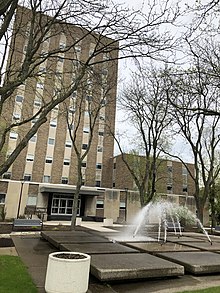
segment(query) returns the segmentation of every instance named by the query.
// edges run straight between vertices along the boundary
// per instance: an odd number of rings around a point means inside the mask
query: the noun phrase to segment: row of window
[[[28,154],[26,158],[26,161],[33,162],[34,160],[34,155],[30,154]],[[48,156],[47,156],[45,160],[45,163],[50,164],[53,162],[53,158]],[[70,165],[70,159],[64,159],[63,164],[64,165]],[[102,169],[102,165],[101,163],[97,163],[96,165],[96,169]],[[86,167],[86,162],[82,162],[82,166],[81,164],[82,167]]]
[[[18,133],[14,132],[10,132],[10,139],[17,139],[18,137]],[[51,145],[55,145],[55,139],[53,138],[48,138],[48,144]],[[66,147],[72,147],[72,142],[70,141],[66,141],[65,144]],[[36,134],[35,136],[34,136],[29,140],[32,142],[36,142],[37,138]],[[88,146],[88,144],[82,144],[82,148],[83,150],[87,150]],[[103,147],[102,146],[98,146],[97,149],[98,152],[102,152],[103,151]],[[100,131],[100,135],[102,135],[105,133],[101,132]]]
[[[182,188],[182,192],[185,193],[189,192],[188,191],[188,189],[187,185],[183,184]],[[172,193],[173,189],[173,187],[170,183],[168,186],[167,184],[167,191],[170,193]]]
[[[44,175],[43,178],[43,182],[46,183],[51,183],[51,176],[48,175]],[[11,179],[12,174],[10,173],[12,172],[7,172],[2,175],[3,180],[4,179]],[[24,181],[31,181],[32,179],[32,175],[30,174],[24,174],[24,178],[23,176]],[[69,182],[69,181],[68,177],[62,177],[61,179],[61,183],[64,184],[68,184]],[[101,185],[101,181],[100,180],[96,180],[95,182],[95,186],[98,187],[102,186]],[[85,179],[82,180],[82,185],[85,185]],[[0,204],[1,202],[1,197],[0,199]]]

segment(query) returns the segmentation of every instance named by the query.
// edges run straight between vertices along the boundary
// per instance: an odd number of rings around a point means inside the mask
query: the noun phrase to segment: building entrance
[[[51,205],[50,210],[50,214],[52,217],[67,216],[71,217],[72,213],[73,199],[73,197],[68,196],[61,194],[54,194],[52,197]],[[81,198],[79,198],[78,203],[77,216],[81,215],[80,214],[81,202]]]

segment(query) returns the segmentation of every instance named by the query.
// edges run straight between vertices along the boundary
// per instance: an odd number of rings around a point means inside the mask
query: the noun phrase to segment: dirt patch
[[[62,259],[84,259],[87,257],[81,254],[77,254],[65,253],[60,253],[58,254],[53,255],[54,257]]]

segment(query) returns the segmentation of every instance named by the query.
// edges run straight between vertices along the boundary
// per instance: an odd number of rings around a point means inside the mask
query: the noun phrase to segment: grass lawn
[[[37,293],[38,291],[31,278],[25,266],[21,260],[18,256],[13,256],[1,255],[0,258],[0,292],[9,293]]]
[[[213,287],[205,289],[190,291],[184,291],[180,293],[218,293],[220,292],[220,288],[219,286],[217,287]]]

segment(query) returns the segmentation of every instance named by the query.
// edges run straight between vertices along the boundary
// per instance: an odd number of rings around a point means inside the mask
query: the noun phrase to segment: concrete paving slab
[[[47,241],[57,248],[61,249],[60,248],[61,243],[62,244],[73,243],[106,243],[111,242],[107,239],[102,237],[89,235],[90,236],[84,237],[86,236],[73,236],[75,235],[67,237],[57,236],[48,236]]]
[[[163,244],[156,242],[150,243],[152,242],[146,243],[139,242],[141,243],[134,242],[136,243],[128,242],[130,243],[125,243],[131,247],[138,249],[142,250],[140,251],[155,252],[160,252],[179,251],[198,251],[198,249],[175,243],[172,243],[168,242]]]
[[[165,277],[180,276],[184,274],[184,268],[183,266],[146,253],[132,253],[128,254],[111,254],[91,255],[91,263],[90,272],[97,278],[102,281],[124,280],[152,278]]]
[[[196,248],[202,250],[211,251],[215,251],[220,250],[220,242],[212,242],[212,246],[210,242],[206,241],[196,241],[194,242],[180,242],[181,244]]]
[[[91,235],[90,233],[83,231],[79,231],[73,230],[75,231],[42,231],[41,234],[42,237],[47,240],[49,236],[59,236],[66,237],[74,235],[77,236],[86,236]]]
[[[125,246],[117,243],[85,243],[75,244],[71,244],[67,243],[69,244],[61,244],[60,247],[61,250],[74,251],[76,251],[89,254],[100,254],[105,253],[103,254],[122,253],[136,253],[140,252],[136,249],[128,247]]]
[[[211,240],[212,241],[216,242],[220,242],[220,236],[214,235],[209,235],[209,237]],[[207,236],[206,237],[203,233],[202,235],[198,234],[199,235],[195,236],[195,240],[196,238],[198,242],[198,238],[199,240],[208,241]]]
[[[203,242],[204,240],[205,239],[194,238],[196,237],[184,236],[179,237],[175,236],[168,236],[167,239],[167,241],[172,242],[177,242],[175,243],[184,242],[192,242],[199,241]]]
[[[172,261],[185,267],[185,270],[188,272],[196,275],[205,274],[219,273],[220,271],[220,257],[217,253],[202,251],[203,252],[200,251],[196,252],[170,252],[158,253],[157,256],[162,257],[167,260]]]

